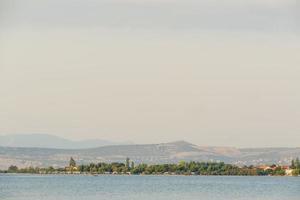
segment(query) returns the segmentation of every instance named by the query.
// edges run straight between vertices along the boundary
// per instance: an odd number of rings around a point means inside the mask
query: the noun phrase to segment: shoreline
[[[106,175],[122,175],[126,176],[131,175],[149,175],[172,176],[180,175],[181,176],[299,176],[300,172],[300,163],[299,159],[293,160],[290,166],[284,166],[273,164],[274,165],[248,166],[243,166],[243,167],[232,164],[227,164],[223,162],[209,162],[181,161],[177,164],[173,163],[165,164],[148,164],[140,163],[136,165],[130,158],[126,158],[125,163],[121,162],[103,163],[104,162],[77,165],[76,161],[71,157],[69,161],[69,165],[64,167],[56,167],[51,166],[47,167],[34,167],[32,166],[23,168],[19,168],[13,165],[9,166],[7,170],[0,170],[0,173],[41,174],[51,174],[74,175],[87,175],[91,176]]]
[[[290,176],[286,175],[282,176],[277,175],[194,175],[174,174],[129,174],[97,174],[73,173],[74,174],[68,173],[23,173],[0,173],[0,177],[2,175],[27,175],[46,176],[84,176],[88,177],[107,176],[123,176],[125,177],[136,176],[163,177],[300,177],[300,176]]]

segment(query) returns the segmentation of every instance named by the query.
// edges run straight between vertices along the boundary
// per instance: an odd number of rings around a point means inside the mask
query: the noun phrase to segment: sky
[[[77,140],[95,138],[116,141],[131,141],[137,143],[155,143],[185,140],[198,145],[212,146],[259,147],[300,147],[300,0],[294,0],[149,0],[0,0],[0,135],[13,134],[46,133]]]

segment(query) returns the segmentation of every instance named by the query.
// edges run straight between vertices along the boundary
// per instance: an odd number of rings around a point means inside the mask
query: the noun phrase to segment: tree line
[[[230,164],[226,164],[223,162],[196,162],[192,161],[188,162],[182,161],[176,164],[154,164],[150,165],[146,164],[141,164],[135,165],[135,163],[128,158],[125,161],[125,163],[117,162],[107,163],[103,162],[77,165],[75,160],[72,158],[70,158],[69,165],[64,168],[55,168],[51,167],[45,168],[32,167],[19,169],[17,166],[11,166],[6,170],[1,172],[12,173],[41,173],[45,174],[60,173],[71,173],[94,174],[131,174],[138,175],[142,174],[147,175],[161,175],[165,174],[176,175],[212,175],[235,176],[265,176],[269,175],[276,176],[281,176],[286,175],[285,169],[281,166],[272,165],[265,169],[259,167],[251,166],[245,166],[241,167],[234,165]],[[295,160],[293,160],[290,167],[293,171],[293,175],[298,176],[300,171],[300,163],[298,158]]]
[[[293,175],[295,176],[299,176],[300,174],[300,162],[299,158],[296,158],[296,160],[292,160],[290,168],[293,169]]]

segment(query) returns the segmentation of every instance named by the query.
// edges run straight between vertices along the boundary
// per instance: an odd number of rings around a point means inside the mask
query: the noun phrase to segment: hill
[[[300,156],[300,148],[266,148],[240,149],[228,147],[202,147],[183,141],[176,141],[178,142],[164,143],[160,144],[120,145],[105,146],[96,148],[80,149],[64,149],[42,148],[7,147],[0,147],[0,168],[5,169],[10,165],[16,165],[21,167],[30,166],[66,166],[70,157],[74,157],[78,164],[82,163],[99,162],[123,162],[129,156],[135,163],[176,163],[182,160],[189,161],[222,161],[229,163],[240,165],[250,165],[271,164],[275,163],[282,164],[290,164],[291,159]]]
[[[93,139],[89,140],[75,141],[56,136],[47,134],[15,134],[13,135],[6,135],[0,136],[0,146],[13,147],[28,147],[49,148],[74,149],[78,149],[89,148],[104,146],[109,145],[118,145],[123,143],[117,143],[105,140]]]

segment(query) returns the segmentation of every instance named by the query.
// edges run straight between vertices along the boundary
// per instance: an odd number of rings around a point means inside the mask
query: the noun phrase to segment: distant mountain
[[[70,157],[74,157],[78,164],[94,162],[124,162],[127,156],[136,163],[176,163],[182,160],[187,161],[220,161],[240,165],[246,165],[277,164],[290,164],[292,158],[300,157],[300,148],[266,148],[240,149],[228,147],[202,147],[183,141],[176,141],[178,142],[164,143],[160,144],[120,145],[105,146],[101,147],[84,149],[62,149],[40,148],[0,147],[0,168],[4,169],[13,164],[21,167],[30,166],[66,166]]]
[[[109,145],[114,145],[127,144],[129,143],[117,143],[105,140],[101,140],[97,139],[89,140],[76,141],[65,139],[60,137],[47,134],[16,134],[14,135],[8,135],[0,136],[0,146],[13,147],[33,147],[48,148],[69,149],[76,149],[91,148]]]

